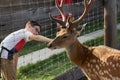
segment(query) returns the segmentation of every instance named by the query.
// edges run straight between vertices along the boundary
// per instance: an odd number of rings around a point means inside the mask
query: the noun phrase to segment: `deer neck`
[[[90,50],[88,49],[89,48],[81,44],[78,40],[77,38],[74,42],[74,43],[71,44],[67,47],[66,48],[68,57],[69,57],[72,62],[80,66],[82,66],[82,65],[85,61],[90,53]]]

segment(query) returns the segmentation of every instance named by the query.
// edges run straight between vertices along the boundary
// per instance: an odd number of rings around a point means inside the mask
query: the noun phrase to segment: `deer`
[[[50,14],[49,15],[50,19],[58,24],[57,26],[59,30],[56,34],[56,37],[48,44],[48,48],[52,49],[56,49],[65,48],[67,53],[67,55],[71,62],[76,65],[81,69],[88,79],[89,80],[120,80],[120,51],[116,49],[114,49],[104,45],[94,46],[87,46],[82,44],[77,38],[77,37],[83,30],[87,24],[83,24],[82,28],[79,30],[78,31],[77,27],[80,23],[87,15],[92,5],[93,1],[94,0],[88,0],[90,1],[84,0],[84,10],[82,14],[79,18],[75,20],[72,14],[70,13],[68,18],[66,20],[64,13],[63,8],[62,10],[64,0],[62,0],[61,4],[59,6],[56,0],[55,3],[57,9],[58,9],[62,17],[62,20],[58,19],[54,17]]]

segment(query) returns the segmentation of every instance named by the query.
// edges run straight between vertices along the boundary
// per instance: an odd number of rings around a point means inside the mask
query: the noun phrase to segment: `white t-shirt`
[[[3,46],[9,50],[14,49],[12,48],[16,48],[18,52],[20,51],[26,42],[30,41],[29,36],[34,34],[31,33],[31,32],[26,29],[21,29],[19,30],[14,32],[10,34],[1,42],[0,46]],[[7,51],[3,49],[1,56],[1,58],[6,58],[7,60],[8,55],[8,51]]]

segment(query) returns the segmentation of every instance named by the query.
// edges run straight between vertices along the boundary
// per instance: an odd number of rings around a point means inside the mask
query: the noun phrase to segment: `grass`
[[[18,71],[18,79],[21,79],[22,77],[22,80],[49,80],[53,79],[53,78],[61,73],[62,73],[69,69],[73,67],[73,63],[72,65],[70,61],[67,57],[66,54],[66,52],[64,52],[60,53],[61,54],[51,56],[50,58],[43,61],[38,62],[35,64],[28,64],[27,66],[23,67],[21,67]]]

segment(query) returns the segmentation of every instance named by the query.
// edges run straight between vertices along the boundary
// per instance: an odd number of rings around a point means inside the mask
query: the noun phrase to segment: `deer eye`
[[[64,39],[68,37],[69,36],[63,36]]]

